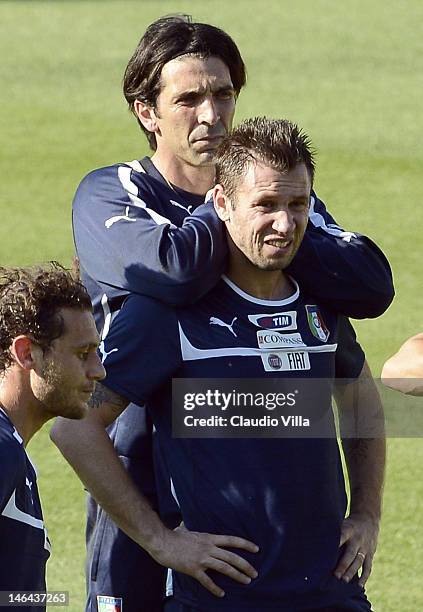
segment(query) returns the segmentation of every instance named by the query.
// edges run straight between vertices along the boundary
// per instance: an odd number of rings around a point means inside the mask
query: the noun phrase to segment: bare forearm
[[[382,505],[382,493],[384,473],[385,453],[385,439],[380,437],[371,439],[367,438],[358,439],[354,438],[343,439],[343,445],[350,483],[350,511],[348,516],[344,519],[341,530],[340,542],[341,556],[335,569],[334,575],[348,583],[361,570],[359,581],[360,586],[364,587],[371,573],[374,555],[376,551]]]
[[[385,455],[385,438],[361,439],[348,438],[343,440],[343,446],[348,472],[350,487],[350,514],[359,514],[368,516],[376,521],[380,520],[382,505],[382,494],[384,477]]]
[[[147,550],[154,548],[154,541],[164,528],[158,516],[152,509],[148,502],[141,494],[127,473],[116,452],[102,424],[85,419],[81,421],[73,421],[66,419],[57,419],[51,433],[52,439],[76,473],[87,489],[100,505],[126,534]]]
[[[87,488],[97,501],[123,531],[142,547],[160,564],[191,575],[215,595],[220,596],[225,594],[206,573],[206,569],[212,569],[224,574],[243,584],[247,584],[258,575],[253,567],[242,557],[225,549],[238,548],[257,553],[257,548],[252,542],[233,536],[207,534],[190,532],[183,528],[172,531],[166,528],[143,496],[138,491],[122,465],[101,422],[97,422],[93,420],[73,421],[58,419],[53,428],[51,437]]]
[[[384,477],[386,445],[385,439],[383,410],[381,399],[367,363],[364,364],[362,372],[355,382],[338,390],[336,396],[339,412],[340,426],[342,442],[349,477],[351,500],[351,513],[366,514],[378,520],[381,514],[382,496]]]

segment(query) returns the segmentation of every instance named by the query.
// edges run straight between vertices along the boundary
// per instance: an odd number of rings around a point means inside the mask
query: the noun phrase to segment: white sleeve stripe
[[[170,481],[171,493],[175,501],[178,506],[179,508],[180,506],[179,502],[176,492],[172,478],[170,478]]]
[[[114,319],[120,311],[119,309],[111,313],[108,301],[108,298],[106,294],[102,294],[101,302],[104,318],[104,324],[103,329],[101,333],[101,340],[105,340],[110,330],[110,326]]]
[[[351,238],[356,238],[356,235],[352,232],[346,231],[334,224],[327,224],[323,216],[319,213],[314,210],[315,200],[313,195],[310,200],[309,218],[311,222],[315,227],[320,228],[324,231],[330,235],[336,236],[347,242],[351,242]]]
[[[147,206],[147,205],[142,199],[138,197],[138,189],[131,179],[131,174],[132,168],[127,166],[120,166],[118,169],[118,177],[130,200],[133,206],[144,209],[156,223],[158,225],[165,224],[169,224],[173,227],[176,227],[169,220]]]
[[[51,545],[48,536],[47,530],[42,519],[38,519],[24,512],[17,508],[15,496],[16,496],[16,489],[0,515],[8,518],[28,525],[38,529],[43,530],[44,536],[44,549],[51,553]]]
[[[17,508],[15,499],[16,491],[14,491],[7,504],[3,510],[2,515],[6,517],[29,525],[35,528],[42,529],[44,530],[44,525],[43,521],[32,516],[24,512]]]
[[[125,164],[129,166],[134,170],[138,172],[145,173],[145,171],[144,169],[138,160],[133,160],[130,162],[125,162]]]

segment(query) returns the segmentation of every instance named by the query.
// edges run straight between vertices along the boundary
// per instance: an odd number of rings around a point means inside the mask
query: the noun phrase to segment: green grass
[[[379,320],[359,322],[356,327],[374,373],[378,375],[384,360],[408,336],[421,330],[421,301],[422,215],[420,211],[421,171],[423,159],[421,98],[423,93],[423,4],[418,0],[355,0],[351,2],[267,0],[261,3],[245,0],[194,2],[147,1],[39,1],[0,2],[0,130],[2,142],[0,153],[1,188],[0,263],[20,265],[54,258],[69,264],[72,254],[69,202],[81,177],[94,167],[143,156],[147,151],[146,143],[126,109],[119,87],[124,67],[146,25],[162,14],[185,11],[227,29],[239,44],[248,68],[249,82],[238,103],[237,119],[258,114],[292,118],[308,131],[318,151],[317,191],[344,226],[371,235],[384,249],[393,265],[398,295],[390,310]],[[423,460],[423,443],[418,440],[390,440],[385,497],[385,508],[378,553],[368,590],[378,612],[416,612],[423,609],[421,540],[423,483],[419,468]],[[84,585],[83,570],[84,501],[82,487],[48,441],[46,428],[31,444],[29,449],[40,469],[40,486],[47,522],[53,542],[53,554],[48,571],[49,588],[70,590],[70,612],[82,610]]]

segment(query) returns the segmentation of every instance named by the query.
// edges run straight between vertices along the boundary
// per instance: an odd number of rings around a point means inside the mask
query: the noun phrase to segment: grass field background
[[[421,102],[423,94],[423,5],[420,0],[354,0],[347,2],[312,0],[251,2],[247,0],[189,2],[147,1],[30,1],[0,1],[0,212],[0,263],[18,265],[55,259],[69,265],[72,254],[70,203],[81,176],[95,167],[141,157],[147,153],[146,142],[125,107],[120,82],[127,61],[146,26],[159,15],[183,11],[227,29],[238,44],[248,67],[248,85],[239,100],[236,120],[257,114],[294,119],[309,133],[318,151],[317,191],[338,221],[344,226],[370,235],[380,244],[392,263],[398,296],[388,312],[377,321],[358,322],[356,328],[376,377],[384,361],[406,337],[422,329],[422,229],[421,193],[423,158],[423,116]],[[385,503],[379,547],[368,591],[377,612],[417,612],[423,609],[423,556],[421,550],[423,519],[422,439],[389,440]],[[82,610],[84,598],[83,557],[84,497],[81,485],[47,439],[47,428],[30,444],[29,451],[38,466],[46,521],[54,547],[48,570],[48,588],[70,590],[70,612]]]

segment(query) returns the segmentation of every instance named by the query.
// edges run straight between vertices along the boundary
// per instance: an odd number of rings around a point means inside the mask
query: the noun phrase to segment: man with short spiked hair
[[[169,470],[173,495],[178,501],[184,526],[174,531],[168,528],[122,472],[110,470],[106,489],[125,492],[125,503],[112,518],[158,562],[173,569],[174,595],[165,605],[166,612],[240,612],[287,611],[368,612],[371,608],[362,588],[371,570],[380,516],[384,458],[384,439],[343,443],[350,478],[351,510],[346,519],[346,493],[331,406],[331,384],[316,399],[319,413],[325,414],[332,435],[325,437],[276,439],[172,436],[172,379],[208,378],[218,383],[223,379],[279,378],[285,380],[342,378],[351,381],[335,394],[341,414],[356,393],[358,384],[370,376],[361,349],[345,329],[345,321],[332,310],[318,303],[285,272],[300,246],[306,230],[314,166],[308,138],[290,121],[259,118],[244,122],[225,139],[215,155],[219,180],[213,190],[214,206],[228,233],[229,257],[225,274],[214,289],[195,304],[174,309],[150,298],[132,294],[126,299],[105,340],[107,377],[95,399],[96,408],[87,417],[90,429],[96,421],[108,425],[131,401],[146,405],[157,432],[157,441]],[[269,348],[260,341],[269,330],[269,321],[277,321],[271,329],[280,344]],[[359,394],[358,413],[370,402],[379,407],[378,397]],[[75,460],[74,467],[90,487],[90,474]],[[290,319],[289,335],[277,322]],[[227,550],[232,536],[237,553]],[[106,453],[101,459],[106,470],[108,465]]]

